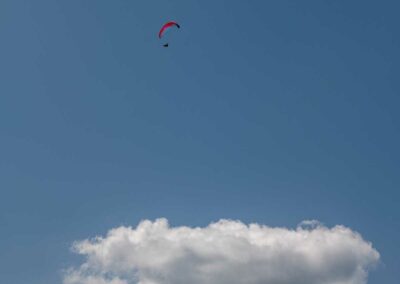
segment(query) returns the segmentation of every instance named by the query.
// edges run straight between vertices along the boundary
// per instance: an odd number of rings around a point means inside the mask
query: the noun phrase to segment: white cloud
[[[302,222],[297,229],[275,228],[254,224],[246,225],[238,221],[222,220],[202,228],[178,227],[169,227],[167,219],[159,219],[153,222],[147,220],[142,222],[136,228],[121,227],[110,230],[106,236],[78,242],[73,247],[74,251],[85,256],[85,262],[78,268],[69,270],[64,276],[64,284],[229,284],[366,284],[369,269],[379,261],[379,253],[357,233],[343,226],[328,228],[315,221]]]

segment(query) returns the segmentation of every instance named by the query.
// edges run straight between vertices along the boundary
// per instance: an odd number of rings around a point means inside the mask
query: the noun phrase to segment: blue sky
[[[399,277],[400,199],[400,156],[399,71],[398,2],[354,1],[350,2],[306,1],[251,1],[106,1],[2,0],[0,4],[0,253],[1,283],[61,283],[60,270],[80,261],[68,250],[74,241],[104,233],[110,228],[121,225],[136,225],[140,220],[166,217],[174,225],[203,226],[222,217],[289,228],[306,219],[317,219],[329,226],[342,224],[356,230],[380,252],[382,264],[370,275],[369,283],[397,283]],[[169,19],[180,21],[182,27],[167,49],[161,47],[157,35],[160,26]]]

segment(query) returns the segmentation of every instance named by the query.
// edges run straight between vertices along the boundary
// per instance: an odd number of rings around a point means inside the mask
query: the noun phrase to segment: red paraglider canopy
[[[158,36],[159,36],[160,39],[162,37],[165,30],[171,27],[176,26],[178,28],[180,28],[179,24],[173,21],[170,21],[163,25],[159,32]]]

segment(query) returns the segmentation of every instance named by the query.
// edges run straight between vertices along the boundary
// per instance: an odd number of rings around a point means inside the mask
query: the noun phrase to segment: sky
[[[399,36],[398,1],[352,1],[348,2],[308,1],[166,1],[98,0],[94,1],[2,0],[0,6],[0,273],[1,283],[30,284],[52,283],[82,284],[80,265],[100,262],[96,251],[120,232],[135,239],[143,223],[155,240],[168,238],[181,230],[192,236],[193,227],[220,240],[229,232],[240,237],[240,245],[250,240],[252,245],[243,249],[254,253],[260,244],[253,234],[279,240],[282,229],[293,247],[306,247],[301,235],[313,240],[344,240],[337,243],[340,259],[370,259],[375,268],[369,271],[368,284],[398,283],[400,262],[400,205],[400,135]],[[162,24],[169,20],[177,20],[182,28],[174,34],[169,48],[163,48],[157,34]],[[122,284],[127,275],[105,265],[103,273],[117,275],[114,280],[90,279],[95,284]],[[128,269],[140,269],[143,284],[160,281],[138,264]],[[193,239],[177,238],[194,251],[202,235]],[[297,225],[305,220],[318,220],[320,225],[307,230]],[[236,242],[215,248],[222,255],[231,248],[234,257]],[[317,244],[313,255],[325,257],[330,254]],[[164,244],[155,255],[162,255],[169,246]],[[273,281],[256,271],[260,281]],[[179,284],[188,278],[167,278]],[[224,283],[220,277],[228,267],[212,279]],[[346,252],[354,249],[361,254],[347,256]],[[262,224],[255,232],[250,223]],[[259,256],[249,253],[249,263]],[[104,238],[92,242],[96,235]],[[349,284],[363,283],[354,279]]]

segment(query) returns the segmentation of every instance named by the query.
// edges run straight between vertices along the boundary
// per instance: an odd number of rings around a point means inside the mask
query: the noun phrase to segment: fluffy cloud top
[[[107,236],[78,242],[74,246],[74,251],[85,256],[85,261],[78,269],[70,269],[65,275],[63,284],[233,284],[362,284],[367,282],[368,270],[379,261],[379,253],[357,233],[348,228],[341,226],[327,228],[313,221],[307,222],[295,229],[273,228],[256,224],[246,225],[238,221],[222,220],[202,228],[178,227],[169,227],[167,219],[159,219],[153,222],[148,220],[141,222],[136,228],[121,227],[110,230]]]

